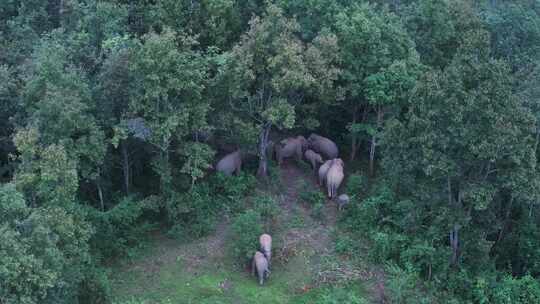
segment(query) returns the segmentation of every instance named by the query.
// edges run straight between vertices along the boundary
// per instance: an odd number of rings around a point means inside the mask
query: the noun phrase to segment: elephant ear
[[[289,129],[293,127],[295,122],[295,110],[294,106],[290,104],[283,99],[279,99],[278,101],[274,103],[267,109],[263,113],[263,118],[279,128],[280,129]]]

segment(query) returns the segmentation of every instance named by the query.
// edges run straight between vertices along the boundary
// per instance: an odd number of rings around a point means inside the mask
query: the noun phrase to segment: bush
[[[171,228],[168,233],[177,238],[190,240],[205,236],[214,231],[216,225],[218,212],[222,209],[221,201],[214,199],[207,184],[198,184],[188,192],[180,194],[176,193],[167,203],[167,210],[169,221]]]
[[[324,205],[321,203],[316,203],[316,204],[312,206],[311,212],[311,216],[315,219],[321,221],[325,220],[324,219],[325,214],[324,209]]]
[[[269,229],[276,220],[281,210],[278,206],[275,200],[271,197],[263,194],[256,196],[253,200],[253,210],[259,213],[262,219],[265,224],[265,228]]]
[[[236,217],[232,225],[232,229],[231,242],[229,243],[233,256],[242,263],[253,256],[254,252],[258,249],[258,238],[263,232],[263,227],[260,214],[256,211],[252,210],[247,210]]]
[[[210,181],[209,184],[211,188],[211,192],[214,194],[214,198],[216,198],[220,201],[227,212],[231,214],[236,214],[245,210],[245,207],[243,198],[255,188],[256,182],[256,178],[252,175],[251,175],[244,172],[237,176],[227,176],[220,173],[214,175]]]
[[[93,208],[87,208],[88,219],[92,224],[95,230],[91,240],[91,246],[99,252],[103,257],[112,257],[124,255],[130,249],[137,246],[143,240],[145,235],[153,226],[142,217],[146,209],[144,202],[135,200],[133,197],[125,197],[114,207],[106,212],[102,212]]]
[[[346,255],[353,256],[356,250],[357,251],[358,250],[358,246],[354,240],[349,235],[341,234],[336,237],[335,249],[338,254],[342,254]]]
[[[368,186],[369,186],[367,177],[359,173],[353,173],[348,177],[347,182],[345,187],[346,191],[346,193],[352,196],[362,196],[368,193]]]
[[[387,277],[386,284],[387,295],[390,299],[390,303],[433,303],[425,295],[421,294],[416,287],[420,281],[418,273],[413,270],[411,266],[404,269],[394,264],[388,264],[386,268]]]
[[[326,198],[324,194],[321,191],[317,190],[305,190],[300,193],[300,198],[311,206],[314,206],[318,204],[324,205]],[[312,187],[306,186],[303,187],[303,189],[309,189]]]

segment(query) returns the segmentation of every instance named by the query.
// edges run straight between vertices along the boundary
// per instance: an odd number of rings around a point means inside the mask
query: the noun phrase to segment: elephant
[[[316,134],[312,133],[308,138],[309,147],[318,153],[322,154],[324,156],[329,159],[333,159],[338,157],[339,151],[337,146],[334,142],[327,138]]]
[[[238,174],[240,173],[242,164],[242,152],[239,150],[236,151],[231,153],[225,156],[218,162],[216,166],[216,170],[225,174],[226,175],[232,175],[233,173]]]
[[[342,210],[348,203],[349,205],[350,200],[349,196],[346,194],[342,194],[338,196],[337,200],[338,206],[338,210]]]
[[[307,140],[302,136],[296,136],[298,137],[284,139],[277,145],[278,147],[276,150],[276,155],[279,165],[281,165],[284,158],[292,157],[295,156],[297,160],[301,160],[303,151],[307,146]]]
[[[264,279],[269,277],[270,273],[270,271],[268,267],[268,261],[264,255],[264,254],[259,251],[257,251],[254,256],[252,262],[252,275],[255,275],[255,270],[257,271],[257,275],[259,280],[259,284],[263,286],[264,280]]]
[[[323,162],[323,160],[320,154],[317,153],[310,149],[307,149],[304,155],[306,159],[310,162],[313,169],[314,170],[316,170],[317,166],[318,163],[322,164]]]
[[[318,172],[319,174],[319,183],[322,187],[326,181],[326,178],[328,171],[333,163],[333,160],[327,160],[327,161],[323,163],[320,167]]]
[[[344,178],[343,168],[344,164],[341,159],[338,158],[333,160],[332,164],[329,169],[326,176],[326,180],[328,192],[328,197],[333,198],[336,194],[337,190]]]
[[[260,250],[264,255],[267,259],[268,263],[269,268],[271,264],[271,255],[272,239],[270,235],[266,234],[262,234],[259,239],[260,246]]]

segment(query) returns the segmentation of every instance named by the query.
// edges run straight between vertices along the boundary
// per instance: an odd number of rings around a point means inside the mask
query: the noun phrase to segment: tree
[[[416,75],[418,71],[418,58],[414,48],[414,43],[405,30],[397,16],[384,9],[379,12],[371,5],[356,5],[340,14],[337,18],[336,25],[336,33],[339,38],[342,72],[340,82],[345,91],[345,106],[353,116],[349,128],[351,135],[351,159],[355,158],[359,144],[358,135],[365,131],[370,137],[370,173],[373,173],[376,146],[379,138],[385,116],[399,109],[399,104],[406,100],[408,92],[414,84]],[[374,117],[368,117],[372,113]]]
[[[56,206],[51,206],[34,209],[27,206],[23,195],[17,191],[13,184],[0,185],[0,261],[3,266],[0,270],[0,298],[7,303],[76,303],[80,283],[84,280],[87,267],[90,267],[91,259],[89,253],[88,241],[92,233],[89,225],[78,216],[67,211],[64,207]]]
[[[452,265],[458,265],[462,258],[470,267],[487,255],[495,242],[487,237],[497,231],[492,225],[482,226],[482,220],[494,214],[503,214],[499,232],[505,229],[510,211],[513,203],[535,200],[537,196],[532,135],[534,120],[529,111],[523,106],[512,92],[512,79],[509,75],[509,69],[504,63],[489,58],[488,36],[485,31],[475,30],[465,34],[457,54],[447,68],[442,71],[427,72],[421,78],[408,105],[408,112],[403,120],[393,120],[389,125],[385,134],[385,168],[396,180],[403,193],[411,194],[418,202],[420,210],[425,210],[423,220],[436,221],[448,231]],[[485,246],[477,246],[480,241]]]
[[[170,161],[171,146],[174,138],[183,144],[186,136],[197,130],[203,129],[207,126],[206,117],[209,110],[209,104],[201,99],[207,76],[205,58],[191,48],[196,45],[196,41],[189,37],[180,36],[168,28],[161,33],[150,33],[142,37],[142,41],[135,47],[130,62],[130,73],[133,73],[134,88],[131,92],[129,109],[131,117],[142,117],[150,130],[149,142],[157,149],[158,154],[153,163],[153,167],[160,177],[161,192],[165,194],[173,189],[171,183],[172,179]]]
[[[59,36],[45,37],[42,42],[35,50],[34,59],[26,76],[25,86],[23,90],[23,104],[25,111],[20,123],[23,127],[18,130],[20,140],[16,147],[24,156],[20,159],[23,163],[17,175],[21,176],[28,174],[44,175],[34,157],[38,157],[44,153],[65,154],[62,158],[66,162],[57,166],[66,166],[74,169],[80,181],[85,181],[94,184],[97,190],[98,198],[102,207],[104,202],[100,182],[100,168],[105,154],[106,144],[104,138],[104,134],[93,115],[95,105],[92,101],[88,82],[84,74],[69,62],[68,50],[58,41],[62,36],[57,32]],[[33,195],[26,198],[33,204]],[[41,161],[48,158],[37,158]],[[60,174],[66,174],[73,171],[69,171]],[[54,161],[54,157],[49,160]]]
[[[306,54],[313,53],[313,48],[317,48],[316,44],[306,45],[298,38],[299,27],[295,20],[284,17],[281,9],[274,5],[270,5],[262,18],[254,17],[250,23],[250,29],[242,36],[241,40],[231,51],[221,72],[220,78],[227,90],[231,107],[246,119],[255,123],[259,133],[258,148],[259,164],[258,175],[265,177],[267,173],[267,161],[265,152],[267,148],[269,135],[272,126],[282,129],[291,129],[295,122],[295,106],[301,102],[306,92],[322,90],[328,82],[318,83],[317,71],[326,71],[331,75],[336,71],[325,62],[326,57],[319,57],[323,61],[310,66]]]

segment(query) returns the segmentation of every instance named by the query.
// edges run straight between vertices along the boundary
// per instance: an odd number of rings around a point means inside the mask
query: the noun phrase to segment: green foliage
[[[346,193],[350,195],[355,194],[367,194],[369,190],[368,177],[360,173],[353,173],[348,176],[346,186],[345,184]]]
[[[345,234],[339,234],[336,238],[335,245],[335,249],[337,253],[345,255],[352,256],[355,254],[358,249],[358,245],[356,241],[349,235]]]
[[[246,261],[252,258],[255,252],[258,248],[259,240],[259,236],[264,232],[263,228],[261,215],[257,212],[253,210],[247,210],[236,217],[232,224],[232,228],[231,239],[229,243],[229,247],[236,260],[240,265],[244,265]]]
[[[246,257],[250,248],[239,231],[273,227],[280,210],[274,199],[253,192],[269,182],[278,193],[281,176],[277,167],[267,168],[263,150],[270,137],[281,138],[285,129],[297,134],[320,133],[338,142],[342,158],[369,151],[369,182],[364,174],[352,173],[344,186],[353,203],[340,215],[336,251],[350,257],[363,250],[377,263],[388,263],[391,302],[423,302],[415,293],[423,289],[433,290],[422,300],[429,303],[434,295],[453,303],[537,303],[540,269],[539,189],[540,7],[537,0],[498,1],[432,0],[399,1],[303,0],[199,0],[128,1],[65,0],[61,1],[5,0],[0,2],[0,182],[0,251],[0,303],[107,303],[111,287],[97,262],[122,255],[139,245],[151,222],[169,230],[170,234],[188,240],[209,234],[223,217],[234,216],[242,249],[236,255]],[[231,177],[210,173],[216,152],[239,148],[247,152],[243,174]],[[348,288],[326,289],[311,303],[363,302]],[[313,218],[323,218],[326,199],[320,191],[301,191],[300,199],[310,206]],[[256,184],[251,155],[259,156],[259,173],[271,177]],[[293,212],[289,225],[303,228],[305,218]]]
[[[88,208],[88,219],[95,229],[95,233],[91,240],[91,246],[101,255],[105,258],[113,258],[124,255],[132,248],[139,246],[144,241],[145,235],[153,226],[143,218],[144,214],[149,208],[146,206],[144,201],[137,200],[132,197],[125,197],[119,203],[109,210],[103,212],[92,208]]]
[[[317,189],[311,190],[309,186],[304,186],[306,187],[302,187],[303,191],[301,191],[299,197],[300,195],[301,200],[307,203],[311,206],[318,205],[322,205],[326,202],[326,198],[323,192],[322,192]]]
[[[214,230],[216,223],[217,225],[218,215],[222,207],[220,201],[213,199],[209,187],[204,184],[200,184],[193,187],[189,192],[183,193],[175,193],[170,199],[166,201],[166,209],[169,222],[171,227],[169,234],[180,239],[191,240],[199,238],[207,235]]]
[[[0,185],[0,209],[5,217],[1,217],[0,228],[1,232],[0,249],[0,260],[3,266],[0,271],[0,297],[8,302],[21,303],[72,303],[79,293],[79,284],[87,279],[88,269],[92,268],[92,260],[89,253],[88,241],[92,233],[90,226],[77,214],[73,214],[58,206],[45,207],[37,209],[31,209],[27,207],[23,197],[15,188],[13,184]]]
[[[204,177],[205,171],[210,168],[215,154],[211,147],[206,144],[194,142],[188,144],[182,148],[181,153],[186,159],[182,168],[181,167],[181,172],[186,174],[190,176],[192,183],[192,187],[195,183],[195,181],[203,177]]]
[[[223,207],[226,212],[234,214],[244,210],[246,206],[245,206],[243,198],[249,194],[254,188],[256,184],[256,180],[254,176],[243,172],[237,176],[226,176],[219,173],[214,175],[209,182],[213,192],[224,205]]]
[[[315,219],[319,220],[323,220],[325,215],[325,208],[326,198],[324,194],[319,189],[313,190],[307,190],[311,188],[307,186],[302,189],[306,189],[300,192],[300,199],[309,204],[311,208],[311,214]]]
[[[393,303],[430,303],[435,299],[430,299],[426,296],[418,293],[419,292],[414,289],[419,282],[418,274],[410,267],[403,269],[398,266],[390,263],[386,268],[388,275],[385,286],[388,291],[389,300]]]
[[[265,227],[268,227],[277,220],[281,210],[273,197],[264,194],[256,196],[253,200],[253,210],[259,213],[262,219],[266,223]]]

